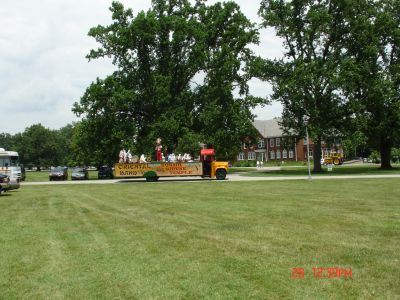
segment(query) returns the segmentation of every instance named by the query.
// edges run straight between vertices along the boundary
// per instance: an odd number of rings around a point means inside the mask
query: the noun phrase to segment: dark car
[[[51,170],[49,174],[49,179],[50,181],[57,180],[67,180],[68,178],[68,168],[66,167],[56,167],[52,169]]]
[[[6,191],[10,189],[10,180],[8,175],[0,173],[0,194],[1,194]]]
[[[111,167],[107,166],[101,166],[98,171],[98,179],[104,179],[108,178],[112,179],[113,177],[113,171]]]
[[[72,173],[71,176],[71,180],[85,180],[89,179],[88,170],[85,168],[77,167],[75,168],[74,168]]]
[[[9,190],[13,190],[18,189],[20,188],[20,184],[19,180],[13,180],[6,174],[0,173],[0,194],[1,194]]]

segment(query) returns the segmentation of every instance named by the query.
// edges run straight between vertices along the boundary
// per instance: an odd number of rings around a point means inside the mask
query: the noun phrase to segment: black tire
[[[226,177],[226,170],[222,169],[218,169],[216,172],[216,179],[219,180],[224,180]]]

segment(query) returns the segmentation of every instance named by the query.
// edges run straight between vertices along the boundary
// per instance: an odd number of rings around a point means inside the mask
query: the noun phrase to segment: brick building
[[[271,120],[255,120],[253,123],[254,127],[257,129],[259,136],[257,145],[250,147],[243,146],[237,158],[238,161],[248,160],[261,161],[265,162],[268,161],[302,161],[307,160],[307,140],[303,137],[283,137],[283,130],[279,125],[280,118],[275,118]],[[323,143],[322,148],[322,155],[325,157],[329,155],[331,151],[342,152],[341,144],[327,145]],[[309,151],[310,158],[313,158],[314,144],[310,138]]]

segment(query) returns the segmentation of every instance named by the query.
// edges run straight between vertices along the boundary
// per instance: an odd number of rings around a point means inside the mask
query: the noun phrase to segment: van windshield
[[[0,167],[14,167],[19,166],[19,157],[17,156],[9,156],[7,157],[0,157]]]

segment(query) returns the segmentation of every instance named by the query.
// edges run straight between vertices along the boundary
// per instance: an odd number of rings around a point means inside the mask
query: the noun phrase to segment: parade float
[[[161,139],[157,139],[155,149],[155,161],[148,161],[144,154],[139,156],[131,154],[129,150],[122,149],[119,154],[119,160],[114,167],[114,174],[115,178],[146,178],[147,181],[152,182],[156,181],[161,177],[175,177],[200,176],[203,178],[214,178],[218,180],[225,180],[228,168],[228,162],[216,161],[214,149],[204,149],[200,150],[200,155],[198,160],[193,160],[188,153],[175,155],[173,152],[165,156],[162,151]]]

